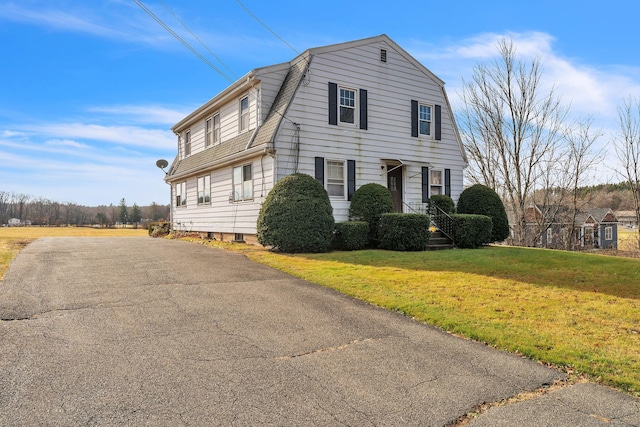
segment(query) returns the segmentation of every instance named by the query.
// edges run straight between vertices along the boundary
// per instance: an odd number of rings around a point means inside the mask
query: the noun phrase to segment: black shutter
[[[437,140],[441,140],[441,106],[439,105],[435,105],[434,117],[435,121],[435,139]]]
[[[347,160],[347,192],[348,200],[352,200],[351,199],[355,191],[356,183],[356,177],[355,164],[356,164],[355,160]]]
[[[445,169],[444,171],[445,191],[445,195],[451,197],[451,173],[450,169]]]
[[[368,124],[367,101],[367,90],[361,89],[360,90],[360,129],[367,130],[368,128]]]
[[[328,85],[328,120],[330,125],[338,125],[337,106],[338,101],[337,98],[337,84],[329,82]]]
[[[427,167],[422,167],[422,202],[426,204],[429,200],[429,168]]]
[[[418,137],[418,101],[414,100],[411,100],[411,136],[414,137]]]
[[[324,158],[320,157],[315,157],[315,179],[318,180],[324,187]]]

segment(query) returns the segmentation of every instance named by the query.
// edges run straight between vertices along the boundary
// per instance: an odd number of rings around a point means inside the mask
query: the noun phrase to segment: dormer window
[[[184,140],[184,155],[185,157],[190,155],[191,153],[191,135],[190,130],[185,131]]]
[[[246,96],[240,100],[240,132],[246,131],[249,127],[249,101],[248,96]]]

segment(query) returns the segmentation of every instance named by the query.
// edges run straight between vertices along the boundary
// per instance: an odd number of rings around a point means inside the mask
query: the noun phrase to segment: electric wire
[[[276,33],[268,26],[249,10],[240,0],[236,0],[239,5],[252,17],[270,32],[283,43],[291,49],[298,54],[300,54],[300,52],[298,51]]]
[[[166,4],[163,0],[158,0],[169,13],[189,32],[208,52],[219,62],[223,65],[225,69],[231,73],[236,79],[240,77],[234,73],[215,53],[210,50],[208,46],[206,46],[196,34],[192,31]]]
[[[149,9],[139,0],[134,0],[134,2],[168,32],[188,49],[195,55],[204,62],[215,71],[228,81],[233,82],[234,80],[228,76],[217,67],[208,60],[196,50],[187,42],[176,33],[166,24]]]

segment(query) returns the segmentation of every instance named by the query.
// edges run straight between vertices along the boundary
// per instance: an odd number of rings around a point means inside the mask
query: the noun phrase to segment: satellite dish
[[[164,167],[165,169],[168,165],[168,161],[164,159],[160,159],[156,161],[156,166],[164,171]]]

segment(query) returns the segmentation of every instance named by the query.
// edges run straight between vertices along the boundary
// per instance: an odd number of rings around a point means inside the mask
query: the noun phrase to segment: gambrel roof
[[[444,82],[384,34],[379,36],[321,47],[308,49],[288,63],[281,64],[255,69],[235,82],[218,95],[182,120],[171,129],[177,134],[185,129],[195,121],[205,116],[207,112],[227,101],[229,96],[249,87],[262,73],[288,66],[288,71],[263,123],[252,132],[246,132],[220,144],[186,157],[181,160],[176,156],[167,173],[166,181],[189,176],[223,165],[230,161],[237,161],[244,153],[248,157],[265,150],[273,149],[272,145],[292,100],[306,74],[314,55],[328,53],[381,41],[385,42],[440,87],[448,110],[452,113],[451,107],[444,88]],[[451,119],[455,136],[464,162],[469,163],[455,121]]]

